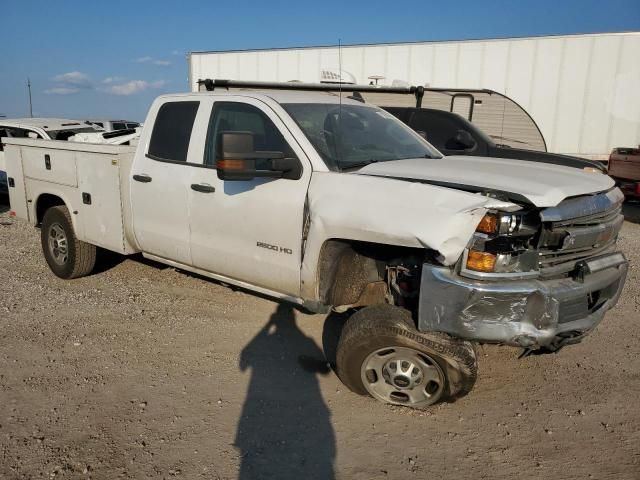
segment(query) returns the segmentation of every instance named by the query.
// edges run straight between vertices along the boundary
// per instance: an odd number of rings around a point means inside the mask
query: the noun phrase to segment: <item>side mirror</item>
[[[249,180],[258,177],[265,177],[295,179],[300,179],[302,172],[301,163],[295,158],[287,158],[283,152],[269,151],[254,151],[254,135],[250,132],[222,132],[220,148],[221,152],[216,164],[218,179],[233,181]]]
[[[475,147],[477,143],[471,134],[467,131],[462,129],[457,131],[456,135],[454,138],[455,142],[459,145],[465,150],[469,150]]]

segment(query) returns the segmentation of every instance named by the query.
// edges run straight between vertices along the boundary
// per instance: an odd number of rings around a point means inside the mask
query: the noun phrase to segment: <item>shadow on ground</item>
[[[336,370],[336,359],[338,342],[342,332],[342,330],[346,321],[353,312],[337,313],[332,311],[327,317],[324,323],[322,335],[323,349],[327,361],[333,370]]]
[[[297,327],[293,307],[286,304],[280,304],[265,325],[241,352],[240,371],[251,370],[251,378],[236,433],[235,446],[239,449],[241,457],[239,479],[334,479],[335,437],[331,423],[330,412],[322,397],[317,376],[327,374],[330,370],[319,347]]]
[[[624,213],[625,220],[633,223],[640,224],[640,202],[634,201],[635,202],[628,201],[623,204],[622,212]]]

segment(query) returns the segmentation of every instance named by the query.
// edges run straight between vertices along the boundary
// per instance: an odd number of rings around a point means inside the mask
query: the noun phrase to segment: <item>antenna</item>
[[[29,96],[29,107],[30,117],[33,118],[32,102],[31,87],[30,79],[28,77],[27,79],[27,84]]]
[[[338,42],[339,68],[339,103],[338,128],[338,133],[337,137],[338,141],[338,147],[341,145],[341,127],[342,111],[341,113],[342,105],[342,74],[343,76],[342,69],[341,42],[341,39],[339,37]],[[341,158],[341,152],[340,148],[338,148],[339,156]],[[339,157],[338,163],[341,159]]]

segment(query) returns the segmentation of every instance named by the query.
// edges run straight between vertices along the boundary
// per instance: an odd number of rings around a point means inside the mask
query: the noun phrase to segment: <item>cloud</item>
[[[73,94],[79,92],[80,89],[73,87],[52,87],[54,88],[47,89],[43,92],[46,94],[50,94],[63,95]]]
[[[56,84],[43,92],[47,94],[64,95],[75,94],[82,90],[90,90],[94,88],[91,79],[87,74],[77,71],[73,71],[61,74],[53,76],[52,80]]]
[[[183,52],[179,50],[176,49],[171,52],[171,54],[176,56],[181,55],[182,55]]]
[[[92,84],[89,76],[88,75],[78,71],[73,71],[67,73],[61,74],[53,77],[53,81],[58,83],[64,86],[70,86],[78,88],[82,88],[87,89],[92,88]]]
[[[166,85],[166,81],[160,80],[150,82],[142,80],[132,80],[122,83],[112,84],[102,90],[113,95],[126,96],[137,94],[149,89],[156,89],[161,88]]]
[[[114,77],[108,77],[102,80],[102,83],[105,84],[112,84],[110,83],[120,82],[124,80],[124,78],[116,76],[112,76]]]
[[[152,57],[148,56],[144,56],[138,58],[134,60],[136,63],[142,63],[151,64],[159,66],[167,66],[171,65],[171,62],[167,60],[156,59]]]

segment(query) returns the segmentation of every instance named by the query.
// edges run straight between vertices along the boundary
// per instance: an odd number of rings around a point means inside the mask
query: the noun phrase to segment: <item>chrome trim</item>
[[[612,267],[616,267],[623,264],[627,263],[626,259],[622,253],[619,252],[614,254],[591,258],[584,261],[589,270],[589,273],[595,273]]]
[[[555,222],[570,219],[576,219],[605,212],[620,207],[624,200],[624,196],[620,189],[616,187],[606,192],[590,196],[581,196],[567,199],[563,201],[555,207],[546,208],[541,211],[541,218],[543,222]]]
[[[602,270],[584,275],[583,279],[561,278],[549,280],[530,280],[491,282],[467,279],[459,275],[451,268],[428,264],[423,264],[419,305],[418,326],[420,331],[437,331],[470,341],[505,344],[519,347],[532,348],[551,346],[565,333],[578,333],[577,341],[593,330],[604,317],[606,311],[615,306],[623,289],[628,269],[628,263],[620,253],[612,254],[612,265]],[[567,318],[563,309],[581,299],[585,300],[584,315]],[[602,303],[595,305],[586,304],[592,292],[606,292],[606,297],[601,298]],[[625,260],[616,266],[620,256]]]

